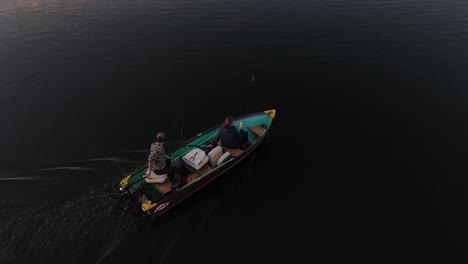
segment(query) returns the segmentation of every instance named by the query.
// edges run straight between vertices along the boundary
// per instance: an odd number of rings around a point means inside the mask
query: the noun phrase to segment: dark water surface
[[[468,2],[459,0],[308,1],[222,0],[189,1],[185,0],[126,1],[120,0],[1,0],[0,9],[0,263],[237,263],[241,262],[316,263],[461,263],[467,246],[468,183],[466,179],[468,150]],[[221,121],[227,115],[238,115],[271,108],[278,108],[278,116],[269,142],[236,168],[154,222],[139,216],[132,203],[122,198],[114,188],[120,177],[145,162],[148,147],[158,131],[165,131],[173,142],[187,138]]]

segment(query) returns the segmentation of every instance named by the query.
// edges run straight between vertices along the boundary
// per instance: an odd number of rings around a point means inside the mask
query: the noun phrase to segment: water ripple
[[[131,199],[123,199],[120,193],[111,191],[114,183],[100,189],[92,190],[79,198],[66,202],[54,207],[46,207],[28,210],[14,219],[6,220],[0,227],[0,263],[12,263],[33,261],[40,263],[44,262],[65,261],[70,264],[70,255],[79,256],[76,262],[87,263],[94,258],[97,258],[118,245],[120,241],[143,225],[148,220],[138,216],[138,212]],[[79,255],[86,251],[86,256]],[[62,250],[66,248],[66,254]],[[103,243],[100,241],[108,241]]]

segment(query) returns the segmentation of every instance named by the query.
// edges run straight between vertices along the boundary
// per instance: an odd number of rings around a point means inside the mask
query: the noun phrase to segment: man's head
[[[226,116],[224,123],[224,127],[226,127],[226,128],[230,126],[234,123],[234,121],[233,117],[229,116],[227,118]]]
[[[156,137],[156,141],[159,142],[164,142],[166,138],[166,137],[165,133],[161,132],[159,132]]]

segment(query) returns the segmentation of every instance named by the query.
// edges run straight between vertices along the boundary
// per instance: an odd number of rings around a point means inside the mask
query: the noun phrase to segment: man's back
[[[225,127],[221,127],[218,133],[218,134],[221,139],[221,144],[224,146],[231,148],[235,148],[239,147],[241,140],[239,133],[239,132],[235,126],[228,126],[227,128]]]
[[[166,163],[165,154],[165,150],[163,145],[155,142],[156,143],[152,143],[150,151],[150,154],[148,158],[148,162],[150,162],[153,168],[151,169],[156,170],[161,170],[165,167]]]

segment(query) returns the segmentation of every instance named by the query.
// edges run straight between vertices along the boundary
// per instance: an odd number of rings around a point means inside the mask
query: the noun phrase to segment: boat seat
[[[222,164],[227,161],[228,161],[232,158],[232,154],[229,152],[224,152],[222,146],[218,146],[214,148],[207,154],[209,158],[209,165],[213,168]]]
[[[258,125],[256,126],[249,126],[248,128],[257,135],[260,136],[262,136],[263,132],[265,129],[265,125]]]
[[[209,159],[209,163],[212,168],[216,167],[217,165],[216,163],[220,157],[224,154],[223,149],[221,146],[217,146],[211,150],[207,155]]]
[[[148,183],[153,183],[158,187],[161,192],[165,194],[172,190],[171,189],[173,185],[172,183],[167,176],[168,176],[168,174],[158,175],[153,172],[152,172],[150,177],[149,178],[145,178],[144,181]]]
[[[219,166],[224,163],[232,159],[232,156],[230,152],[226,152],[222,155],[221,155],[216,162],[216,165]]]
[[[167,178],[167,173],[159,175],[152,171],[149,177],[144,180],[148,183],[163,183]],[[146,173],[148,173],[149,168],[148,170],[147,168]]]

